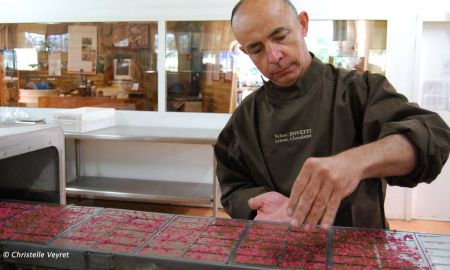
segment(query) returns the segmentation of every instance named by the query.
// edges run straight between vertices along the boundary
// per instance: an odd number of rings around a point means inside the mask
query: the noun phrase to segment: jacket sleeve
[[[221,202],[225,210],[232,218],[247,219],[252,219],[256,216],[256,212],[248,207],[248,200],[251,198],[268,191],[264,186],[256,186],[252,180],[249,170],[243,159],[240,148],[238,143],[238,139],[235,135],[232,125],[232,118],[230,120],[220,134],[217,142],[214,148],[215,155],[217,162],[217,166],[216,170],[221,189]]]
[[[389,184],[407,187],[413,187],[422,182],[429,183],[435,179],[440,172],[449,155],[450,143],[450,133],[449,128],[440,116],[436,113],[420,108],[415,104],[410,102],[402,95],[396,92],[392,86],[384,76],[377,74],[373,74],[365,73],[363,76],[366,83],[367,91],[366,109],[364,114],[363,133],[363,141],[366,143],[394,134],[404,134],[414,146],[416,151],[417,165],[415,169],[410,175],[390,177],[386,179]]]

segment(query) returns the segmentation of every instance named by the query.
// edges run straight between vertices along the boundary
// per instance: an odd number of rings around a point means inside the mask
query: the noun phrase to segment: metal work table
[[[66,139],[74,139],[75,147],[76,179],[68,184],[66,189],[67,195],[80,196],[93,196],[98,198],[143,201],[159,203],[179,203],[195,205],[199,204],[204,205],[208,205],[212,204],[213,210],[213,215],[217,216],[218,198],[217,194],[218,190],[215,171],[213,168],[213,178],[211,184],[184,182],[128,179],[82,176],[80,172],[80,165],[82,160],[80,152],[80,146],[81,140],[109,140],[146,142],[169,143],[214,145],[220,131],[211,129],[202,129],[170,127],[148,127],[126,126],[115,126],[113,127],[83,133],[65,132]],[[213,163],[215,168],[215,159],[213,154]]]

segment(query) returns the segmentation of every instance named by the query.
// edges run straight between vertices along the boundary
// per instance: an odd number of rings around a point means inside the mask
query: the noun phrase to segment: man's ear
[[[307,36],[308,29],[309,17],[307,13],[308,12],[302,11],[298,16],[298,21],[300,25],[304,36]]]
[[[248,55],[248,53],[244,47],[243,46],[239,46],[239,49],[244,53]]]

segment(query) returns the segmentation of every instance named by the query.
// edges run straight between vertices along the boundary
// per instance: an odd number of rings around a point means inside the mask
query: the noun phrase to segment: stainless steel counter
[[[68,196],[87,196],[97,198],[123,200],[128,200],[187,205],[211,205],[213,208],[213,215],[217,216],[218,198],[218,187],[214,167],[213,170],[213,178],[210,184],[206,184],[191,182],[185,182],[163,181],[148,179],[143,180],[103,177],[82,176],[80,170],[80,165],[82,161],[80,150],[80,144],[84,140],[136,141],[141,142],[173,143],[190,144],[205,144],[213,146],[217,140],[220,130],[170,127],[116,126],[84,133],[65,132],[66,139],[74,139],[75,143],[76,179],[68,183],[66,190]],[[215,168],[215,160],[213,152],[211,156]]]
[[[112,140],[144,141],[153,142],[172,143],[195,144],[214,144],[216,141],[220,131],[213,129],[200,129],[190,128],[168,127],[150,127],[128,126],[116,126],[112,127],[84,133],[65,132],[66,138],[77,139],[89,139]]]

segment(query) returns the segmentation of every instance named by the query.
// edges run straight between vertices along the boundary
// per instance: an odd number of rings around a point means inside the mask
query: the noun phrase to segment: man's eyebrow
[[[285,30],[286,30],[286,28],[282,26],[281,26],[279,27],[278,27],[271,32],[268,37],[269,37],[269,38],[274,36]]]
[[[282,26],[280,26],[273,30],[268,36],[270,38],[277,35],[278,34],[283,31],[287,29],[286,28]],[[247,51],[249,51],[254,48],[258,46],[259,46],[260,42],[254,42],[256,43],[251,43],[246,46]]]

